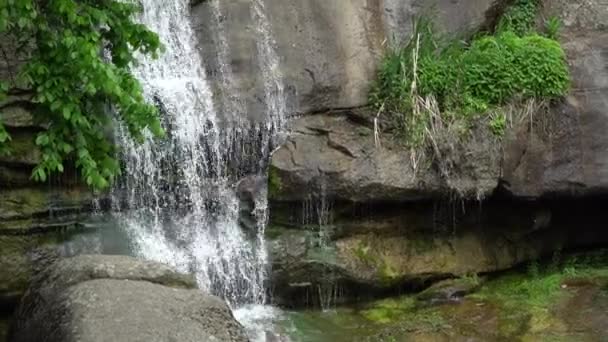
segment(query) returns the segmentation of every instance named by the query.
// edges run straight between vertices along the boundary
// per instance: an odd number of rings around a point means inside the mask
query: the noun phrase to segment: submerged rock
[[[482,280],[476,276],[472,276],[470,277],[465,277],[461,278],[444,280],[436,283],[416,296],[418,300],[431,305],[459,302],[467,295],[474,292],[480,288],[482,284]]]
[[[235,319],[227,305],[220,299],[203,293],[197,289],[193,277],[179,273],[162,264],[143,261],[124,256],[79,256],[73,258],[61,259],[36,276],[17,311],[10,336],[13,342],[54,341],[71,342],[128,341],[247,341],[244,331]]]
[[[236,193],[239,200],[239,224],[245,231],[250,233],[250,235],[255,236],[259,228],[258,225],[258,217],[255,215],[267,208],[258,208],[258,199],[262,198],[262,196],[266,196],[266,178],[258,175],[250,175],[240,180],[236,186]]]

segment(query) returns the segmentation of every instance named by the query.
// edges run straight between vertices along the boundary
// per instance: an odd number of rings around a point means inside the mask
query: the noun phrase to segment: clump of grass
[[[516,33],[520,36],[530,34],[535,32],[535,21],[540,5],[540,0],[516,0],[505,12],[498,23],[496,31],[501,32],[507,31]]]
[[[447,37],[436,30],[431,20],[424,18],[417,19],[412,37],[405,45],[389,50],[385,56],[370,94],[370,101],[378,111],[378,115],[385,115],[391,118],[395,126],[413,152],[431,150],[435,160],[442,160],[446,154],[452,154],[460,140],[466,139],[476,121],[484,118],[490,132],[496,136],[504,135],[511,121],[502,108],[515,102],[526,103],[530,100],[545,101],[565,96],[569,88],[570,80],[564,52],[558,41],[554,40],[558,26],[554,20],[547,25],[551,31],[549,37],[544,36],[534,30],[538,4],[537,0],[518,0],[504,15],[493,33],[479,34],[471,40]],[[413,156],[415,168],[417,163]]]

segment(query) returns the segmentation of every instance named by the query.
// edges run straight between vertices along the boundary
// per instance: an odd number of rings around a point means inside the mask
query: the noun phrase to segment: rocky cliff
[[[416,15],[423,13],[434,13],[439,16],[443,29],[450,31],[459,30],[465,31],[476,27],[485,20],[487,13],[495,5],[493,0],[355,0],[351,1],[297,0],[265,0],[264,5],[272,36],[269,41],[275,48],[280,61],[276,72],[282,76],[290,115],[306,114],[339,108],[352,108],[366,105],[370,85],[375,76],[376,68],[385,48],[393,41],[408,36],[411,32]],[[218,75],[222,72],[230,72],[232,92],[245,104],[247,116],[260,117],[264,114],[263,101],[258,100],[264,97],[264,79],[260,74],[260,47],[256,45],[255,37],[261,34],[256,28],[256,14],[248,0],[218,1],[207,1],[194,6],[192,13],[193,22],[197,28],[198,42],[210,75]],[[218,24],[225,30],[223,34],[218,33]],[[211,77],[212,81],[220,83],[220,77]]]
[[[83,228],[82,224],[91,208],[93,196],[89,190],[78,185],[77,178],[74,172],[67,170],[64,175],[54,177],[46,183],[35,183],[30,177],[33,167],[40,161],[41,155],[34,141],[36,136],[44,123],[34,122],[32,112],[35,108],[29,92],[16,90],[0,103],[0,119],[11,136],[11,151],[9,155],[0,155],[0,271],[0,306],[11,307],[25,290],[34,270],[34,261],[40,257],[42,249],[55,246],[62,236],[69,231]],[[2,55],[0,59],[0,79],[8,81],[12,87],[18,87],[16,75],[26,56],[16,54],[11,42],[0,36]]]
[[[563,247],[606,242],[597,223],[605,220],[602,211],[591,205],[575,210],[577,217],[590,217],[584,232],[575,230],[576,220],[566,221],[565,206],[545,199],[598,196],[590,203],[598,203],[608,188],[608,102],[606,94],[608,87],[608,7],[600,0],[590,0],[583,3],[560,0],[545,1],[539,21],[556,14],[565,23],[560,39],[567,53],[574,84],[568,97],[550,106],[548,119],[542,126],[518,125],[495,152],[480,144],[463,157],[459,177],[454,184],[447,184],[435,170],[421,168],[379,117],[366,109],[369,88],[385,49],[409,36],[416,16],[431,12],[445,32],[470,32],[490,23],[507,1],[479,0],[263,0],[268,27],[259,27],[259,16],[249,0],[225,1],[203,1],[192,6],[192,19],[197,29],[197,40],[215,96],[232,101],[216,101],[223,118],[236,120],[245,115],[254,122],[264,116],[266,96],[280,96],[291,118],[289,137],[273,155],[268,177],[272,211],[269,231],[273,256],[275,285],[288,296],[301,290],[315,291],[315,285],[327,286],[326,278],[380,291],[439,277],[502,269]],[[31,183],[29,173],[40,157],[32,140],[43,123],[33,123],[27,93],[16,93],[2,104],[2,118],[14,140],[14,154],[0,158],[0,269],[11,271],[0,273],[0,302],[12,302],[23,292],[32,272],[39,247],[57,239],[57,233],[82,226],[90,206],[91,194],[77,185],[73,174],[42,184]],[[0,77],[11,81],[25,57],[11,55],[10,42],[3,42]],[[488,203],[453,202],[451,196],[456,183],[458,191],[476,199],[503,196]],[[282,94],[268,94],[265,82],[281,82]],[[272,63],[272,75],[262,75],[263,63]],[[276,49],[275,60],[266,55],[268,44]]]
[[[608,121],[606,93],[608,78],[606,71],[606,29],[602,19],[608,16],[605,4],[591,1],[580,6],[561,1],[544,3],[542,17],[559,16],[564,24],[560,39],[566,51],[573,81],[570,95],[562,101],[551,105],[548,121],[537,127],[526,125],[516,127],[504,145],[504,155],[498,161],[478,160],[470,166],[477,170],[463,170],[463,174],[472,177],[461,179],[464,194],[477,189],[481,196],[489,196],[496,190],[503,190],[517,197],[536,198],[549,195],[592,195],[606,192],[608,186],[606,162],[608,142],[604,133]],[[415,159],[407,155],[402,146],[394,146],[395,137],[385,132],[374,138],[373,125],[374,114],[353,108],[366,103],[363,97],[349,105],[338,102],[325,108],[349,107],[339,111],[328,111],[316,116],[306,116],[293,121],[290,139],[275,153],[272,163],[273,176],[277,176],[275,183],[283,186],[276,200],[303,200],[311,193],[302,190],[319,178],[328,178],[326,196],[356,201],[375,200],[408,200],[423,197],[432,197],[446,190],[436,175],[417,174],[414,166]],[[490,18],[495,7],[489,2],[483,4],[473,1],[464,1],[458,11],[441,2],[437,6],[438,13],[453,13],[452,17],[465,16],[460,20],[453,19],[445,21],[440,15],[438,21],[445,22],[453,29],[454,22],[474,27],[479,23],[467,16],[474,7],[478,12],[477,18]],[[389,22],[394,10],[385,7],[383,21]],[[474,157],[484,157],[483,152],[472,149],[469,154]],[[376,59],[369,57],[363,65],[376,65]],[[396,33],[390,31],[383,33],[389,36]]]
[[[289,138],[272,156],[269,177],[273,261],[276,293],[292,298],[301,298],[301,292],[317,293],[316,288],[342,287],[341,294],[352,290],[355,294],[386,291],[396,287],[420,286],[430,279],[499,270],[563,249],[604,244],[608,241],[601,224],[607,217],[595,204],[605,199],[608,192],[607,172],[608,144],[605,133],[608,122],[608,63],[605,25],[608,7],[598,0],[576,5],[568,1],[544,1],[538,23],[552,16],[558,17],[565,23],[559,39],[566,51],[572,78],[572,89],[565,99],[551,103],[539,120],[528,120],[514,126],[500,144],[486,144],[484,136],[468,146],[468,152],[460,157],[455,174],[448,182],[434,166],[417,165],[418,160],[405,148],[374,112],[358,107],[364,100],[347,107],[340,102],[292,120]],[[436,3],[440,23],[452,30],[470,29],[487,21],[488,26],[503,3],[460,1],[456,11],[449,2]],[[390,41],[395,20],[409,23],[403,13],[421,14],[417,3],[405,1],[397,11],[386,1],[381,13],[383,41]],[[365,65],[375,65],[377,60],[369,57]],[[452,13],[448,20],[442,13]],[[469,200],[483,200],[474,205]]]

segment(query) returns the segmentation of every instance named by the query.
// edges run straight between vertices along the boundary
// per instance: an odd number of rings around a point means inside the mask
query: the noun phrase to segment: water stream
[[[144,11],[139,20],[158,34],[166,50],[158,60],[144,58],[134,72],[142,84],[147,98],[160,108],[167,138],[161,141],[149,139],[140,146],[131,142],[124,127],[118,123],[116,134],[125,167],[122,179],[113,191],[115,219],[129,238],[131,251],[139,257],[167,263],[184,272],[194,273],[202,290],[224,298],[244,323],[254,324],[256,317],[266,318],[273,312],[262,304],[267,302],[265,285],[267,258],[263,235],[266,222],[266,198],[264,188],[256,200],[254,216],[257,222],[254,234],[244,232],[239,225],[239,200],[235,192],[236,183],[246,174],[264,175],[270,152],[285,120],[284,88],[270,28],[262,0],[251,2],[251,19],[259,32],[257,42],[260,73],[263,83],[267,113],[264,122],[253,123],[243,119],[244,106],[232,83],[232,73],[229,63],[229,50],[222,22],[221,1],[213,0],[211,4],[216,21],[213,39],[217,46],[222,92],[216,103],[199,52],[196,47],[194,32],[189,20],[189,1],[142,0]]]

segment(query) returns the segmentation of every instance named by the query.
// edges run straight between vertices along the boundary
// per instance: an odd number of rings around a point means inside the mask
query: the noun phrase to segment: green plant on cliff
[[[540,5],[540,0],[516,0],[512,5],[508,7],[503,15],[500,19],[497,26],[497,31],[500,32],[509,31],[521,36],[534,33],[535,29],[535,22]]]
[[[28,55],[27,62],[19,71],[19,76],[8,84],[4,82],[0,90],[1,96],[29,94],[35,104],[34,119],[45,129],[37,135],[35,141],[42,151],[42,161],[34,168],[32,176],[35,180],[44,181],[54,172],[63,172],[65,161],[73,160],[83,179],[91,188],[100,189],[106,188],[120,171],[118,163],[114,157],[116,148],[107,138],[106,130],[114,114],[123,123],[136,141],[143,141],[146,129],[156,136],[163,135],[156,107],[145,102],[141,86],[130,70],[138,54],[156,56],[161,47],[158,36],[143,25],[137,23],[132,19],[142,8],[135,2],[110,0],[0,0],[0,31],[3,41],[10,41],[15,47],[16,52]],[[0,149],[10,147],[10,137],[0,125]]]
[[[558,98],[565,95],[569,88],[570,80],[564,52],[559,43],[534,31],[534,22],[538,7],[537,0],[518,0],[505,13],[493,34],[479,34],[469,41],[446,37],[439,34],[430,20],[422,18],[417,21],[412,39],[402,47],[389,50],[382,63],[375,83],[370,94],[371,102],[380,112],[389,115],[403,134],[408,145],[413,148],[427,146],[439,150],[433,134],[441,127],[458,127],[449,132],[454,135],[466,134],[473,121],[482,118],[492,118],[488,125],[494,134],[503,134],[507,123],[498,113],[501,107],[514,100],[538,99],[543,100]]]

